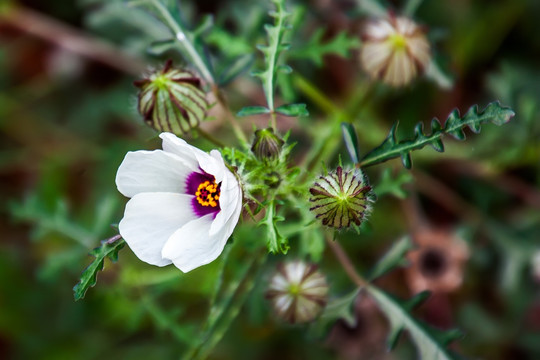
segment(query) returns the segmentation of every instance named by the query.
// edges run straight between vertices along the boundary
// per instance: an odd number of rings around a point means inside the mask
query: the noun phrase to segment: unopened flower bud
[[[209,106],[205,94],[202,90],[200,79],[190,72],[185,70],[173,68],[170,59],[161,70],[153,73],[145,79],[134,82],[140,89],[138,96],[138,110],[148,125],[159,131],[185,134],[191,129],[197,127],[200,121],[204,119]]]
[[[292,262],[279,264],[276,273],[272,276],[266,296],[271,302],[275,311],[279,317],[291,323],[304,323],[314,320],[321,312],[327,303],[328,285],[324,275],[318,269],[316,265],[311,264],[307,264],[301,261],[294,261]]]
[[[319,178],[310,189],[312,206],[310,210],[316,214],[316,217],[322,220],[323,225],[336,228],[348,227],[353,223],[359,226],[370,212],[373,199],[373,195],[371,189],[365,176],[359,169],[345,171],[339,166],[335,171],[331,172],[326,176],[320,176]]]
[[[409,83],[420,73],[426,69],[431,60],[429,43],[422,28],[410,19],[405,17],[396,17],[391,15],[389,19],[381,19],[371,22],[367,25],[363,34],[363,44],[360,55],[361,64],[365,71],[373,78],[378,78],[390,85],[396,87],[403,86]]]
[[[274,132],[273,128],[266,128],[266,129],[255,130],[255,138],[251,150],[259,160],[267,159],[270,160],[274,160],[279,157],[284,141],[278,136]]]

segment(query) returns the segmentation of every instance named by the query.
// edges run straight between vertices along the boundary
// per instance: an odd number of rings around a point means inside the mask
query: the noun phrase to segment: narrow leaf
[[[262,106],[249,106],[241,109],[237,114],[237,116],[241,117],[257,115],[262,114],[267,114],[271,111],[267,108]]]
[[[296,103],[298,104],[293,104],[283,105],[277,108],[275,111],[280,114],[287,116],[293,117],[304,116],[308,116],[309,112],[307,110],[306,105],[301,103]]]
[[[394,269],[399,266],[403,266],[407,264],[405,256],[408,251],[414,247],[409,237],[404,237],[396,242],[390,249],[379,261],[370,272],[368,277],[371,281],[377,278]]]
[[[94,249],[89,253],[96,258],[91,263],[81,274],[80,281],[73,288],[75,301],[77,301],[83,298],[88,289],[96,284],[98,272],[102,270],[104,266],[104,262],[107,257],[113,262],[116,262],[118,258],[118,252],[125,246],[125,242],[122,238],[113,242],[104,241],[101,246]]]
[[[340,319],[344,320],[348,326],[353,327],[356,325],[356,319],[354,311],[354,304],[360,292],[359,288],[346,295],[330,301],[325,308],[317,320],[311,326],[309,330],[309,335],[312,337],[319,338],[324,336],[330,326]]]
[[[350,156],[353,163],[357,163],[359,160],[359,155],[360,157],[359,150],[358,139],[356,130],[353,124],[346,122],[342,122],[341,125],[343,137],[345,144]]]
[[[426,298],[426,293],[422,293],[413,298],[408,301],[404,302],[394,298],[374,286],[371,285],[366,287],[367,292],[371,295],[387,318],[390,324],[390,331],[388,339],[388,344],[391,350],[395,345],[401,332],[405,329],[409,334],[418,351],[418,358],[421,360],[458,360],[457,356],[449,351],[446,346],[449,342],[457,338],[457,334],[456,330],[444,331],[430,328],[415,319],[410,313],[413,307]]]

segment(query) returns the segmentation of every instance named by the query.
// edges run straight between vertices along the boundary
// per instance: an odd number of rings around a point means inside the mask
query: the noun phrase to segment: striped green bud
[[[198,126],[205,117],[209,106],[205,93],[201,90],[201,80],[190,72],[185,70],[172,68],[172,61],[169,60],[162,70],[153,73],[145,79],[135,82],[136,86],[140,88],[138,96],[138,110],[148,125],[161,132],[171,132],[175,134],[187,134],[189,130]]]
[[[345,171],[339,166],[336,170],[330,173],[326,176],[320,176],[319,178],[310,189],[311,196],[310,201],[313,206],[309,209],[321,220],[323,225],[335,228],[349,227],[353,223],[359,226],[371,211],[371,203],[374,197],[365,175],[358,169]]]

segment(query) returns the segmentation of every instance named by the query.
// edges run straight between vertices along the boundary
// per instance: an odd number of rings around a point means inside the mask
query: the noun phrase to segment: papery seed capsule
[[[251,150],[259,160],[267,159],[270,160],[274,160],[278,158],[280,154],[284,141],[279,136],[275,134],[273,128],[266,128],[266,129],[255,130],[255,138]]]
[[[172,61],[169,60],[162,70],[153,73],[145,79],[135,82],[136,86],[140,88],[138,96],[138,110],[148,125],[159,131],[171,132],[177,134],[185,134],[191,129],[196,127],[205,117],[209,106],[205,94],[201,88],[201,80],[189,71],[172,68]]]
[[[271,302],[276,314],[281,318],[291,323],[304,323],[314,320],[321,312],[327,303],[328,287],[325,277],[318,269],[316,265],[310,264],[298,260],[291,262],[278,265],[276,273],[272,276],[266,296]]]
[[[374,197],[365,175],[358,169],[345,171],[339,166],[335,171],[331,172],[326,176],[320,176],[319,178],[310,189],[311,196],[310,201],[313,206],[309,209],[316,214],[316,217],[322,220],[323,225],[336,228],[348,227],[353,223],[359,226],[371,211],[371,203]]]
[[[387,19],[380,19],[371,22],[365,27],[362,37],[364,42],[361,50],[360,57],[361,64],[364,69],[371,77],[380,79],[384,82],[395,87],[403,86],[411,82],[417,75],[425,70],[431,61],[430,46],[423,29],[410,19],[405,17],[397,17],[391,16]]]

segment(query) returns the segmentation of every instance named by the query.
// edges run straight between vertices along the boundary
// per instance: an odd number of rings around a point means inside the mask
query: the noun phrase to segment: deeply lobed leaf
[[[89,254],[95,257],[95,258],[89,266],[85,269],[81,275],[80,280],[73,288],[75,301],[85,298],[84,297],[88,289],[96,284],[98,272],[102,270],[104,266],[104,262],[107,257],[113,262],[116,262],[118,258],[118,253],[125,245],[125,241],[122,239],[112,242],[104,241],[101,246],[94,249]]]
[[[415,135],[413,139],[407,140],[397,140],[396,135],[397,123],[392,127],[387,137],[382,144],[364,156],[357,165],[361,167],[369,166],[384,162],[393,158],[400,157],[404,166],[408,169],[412,168],[411,151],[420,149],[428,145],[432,146],[435,150],[441,152],[445,150],[442,141],[442,137],[447,134],[451,135],[458,140],[465,140],[464,128],[469,127],[472,131],[476,133],[480,132],[480,125],[486,123],[491,122],[499,126],[508,122],[515,115],[514,111],[509,108],[501,106],[499,102],[493,102],[486,106],[484,110],[479,113],[477,105],[471,107],[463,117],[460,117],[458,109],[452,111],[445,123],[443,128],[438,119],[434,118],[431,124],[431,134],[425,134],[422,123],[417,124],[414,130]]]

